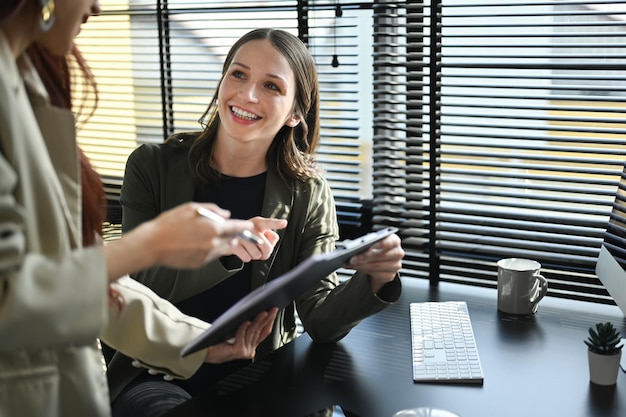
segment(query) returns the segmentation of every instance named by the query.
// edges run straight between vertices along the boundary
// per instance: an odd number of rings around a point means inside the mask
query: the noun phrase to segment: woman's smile
[[[259,120],[262,118],[261,117],[253,113],[240,108],[235,106],[231,106],[231,113],[236,117],[234,118],[241,119],[247,121],[254,121]]]

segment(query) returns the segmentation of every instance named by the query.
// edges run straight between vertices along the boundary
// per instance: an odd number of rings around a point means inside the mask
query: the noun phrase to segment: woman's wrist
[[[103,250],[105,255],[109,282],[113,282],[122,276],[153,266],[158,262],[159,256],[159,244],[160,240],[156,235],[154,225],[150,221],[139,226],[123,236],[119,239],[104,246]]]

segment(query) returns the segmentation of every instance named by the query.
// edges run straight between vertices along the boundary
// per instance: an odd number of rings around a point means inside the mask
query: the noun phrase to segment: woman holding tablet
[[[290,270],[312,255],[333,251],[339,234],[333,195],[314,158],[319,139],[319,89],[315,64],[306,46],[296,37],[282,30],[258,29],[245,34],[234,44],[226,58],[217,91],[202,118],[203,131],[175,134],[163,144],[140,146],[128,159],[121,197],[124,233],[129,232],[170,207],[186,201],[212,202],[231,211],[233,218],[248,219],[256,226],[254,232],[267,241],[261,246],[242,240],[229,255],[195,271],[158,267],[137,272],[134,277],[174,303],[188,314],[211,321],[252,290]],[[260,357],[297,337],[296,313],[315,342],[330,343],[338,341],[363,319],[383,309],[398,299],[402,288],[398,274],[404,254],[398,235],[392,234],[365,252],[351,259],[349,267],[357,270],[351,279],[340,283],[336,274],[331,273],[279,312],[271,335],[258,346],[257,353]],[[165,399],[182,402],[233,369],[206,365],[189,380],[167,385],[144,374],[128,386],[113,404],[115,416],[149,416],[156,400]],[[278,219],[284,222],[279,229],[268,225],[268,221]]]

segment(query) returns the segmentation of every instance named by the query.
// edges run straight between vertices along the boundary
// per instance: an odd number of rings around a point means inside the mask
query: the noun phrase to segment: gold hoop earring
[[[49,31],[53,25],[55,21],[55,0],[40,0],[42,8],[41,11],[41,16],[40,25],[41,29],[45,32]]]

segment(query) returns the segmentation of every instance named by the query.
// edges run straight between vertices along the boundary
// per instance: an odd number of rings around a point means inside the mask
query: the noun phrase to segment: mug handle
[[[535,274],[534,276],[536,279],[536,285],[538,288],[534,291],[535,295],[530,299],[530,305],[533,312],[536,312],[538,303],[547,293],[548,287],[548,283],[546,279],[543,275],[539,274]]]

